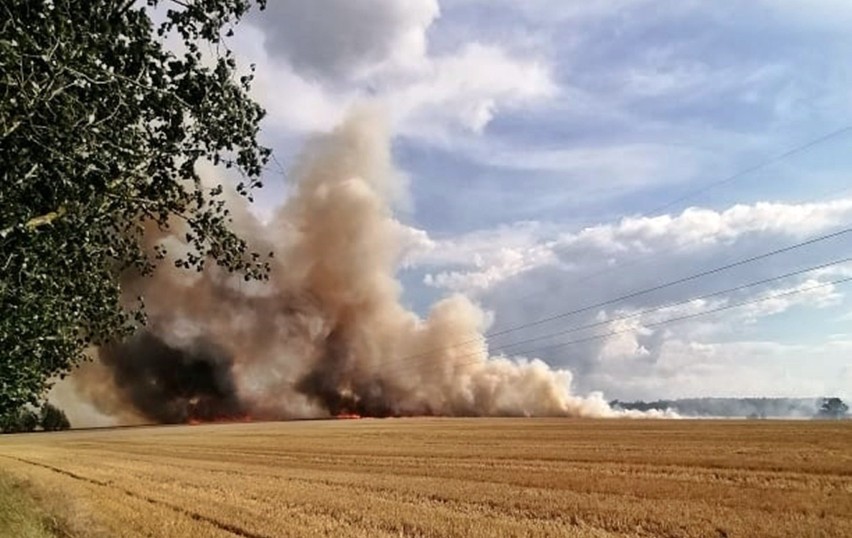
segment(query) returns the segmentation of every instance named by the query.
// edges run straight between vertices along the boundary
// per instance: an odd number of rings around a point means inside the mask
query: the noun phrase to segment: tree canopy
[[[51,431],[66,430],[70,428],[70,422],[65,413],[60,409],[49,403],[46,403],[40,411],[39,420],[39,424],[44,431]]]
[[[38,402],[54,377],[63,375],[84,358],[86,348],[123,338],[145,321],[142,297],[129,302],[122,295],[121,276],[129,272],[148,276],[165,254],[161,246],[145,247],[146,229],[166,229],[179,221],[187,243],[187,254],[174,261],[180,267],[199,270],[212,261],[228,270],[243,272],[247,278],[263,278],[269,268],[264,258],[248,251],[245,240],[232,232],[221,186],[203,186],[197,165],[205,161],[240,173],[236,191],[249,198],[271,154],[257,140],[263,109],[249,97],[253,68],[241,72],[226,42],[236,24],[255,3],[250,0],[121,0],[12,0],[0,6],[0,278],[0,416]]]
[[[23,407],[21,407],[6,413],[0,416],[0,432],[5,433],[16,433],[31,432],[35,430],[39,423],[39,417],[34,410]]]
[[[849,409],[848,405],[839,398],[837,397],[832,397],[830,398],[824,398],[818,412],[818,416],[822,418],[843,418],[848,413]]]

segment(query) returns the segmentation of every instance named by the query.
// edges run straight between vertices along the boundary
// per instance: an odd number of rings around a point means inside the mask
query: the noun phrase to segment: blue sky
[[[841,0],[757,0],[753,2],[492,0],[331,0],[308,2],[281,0],[248,20],[233,44],[242,61],[258,63],[257,99],[270,111],[263,133],[285,167],[309,137],[335,127],[352,104],[368,98],[386,106],[394,130],[393,151],[399,169],[408,177],[408,192],[396,215],[412,233],[400,271],[406,301],[423,313],[434,299],[454,292],[469,294],[492,313],[497,331],[846,227],[852,222],[852,132],[843,133],[817,146],[656,212],[673,200],[852,123],[852,3]],[[826,286],[810,292],[655,330],[644,317],[618,336],[539,355],[552,364],[571,368],[579,391],[599,390],[621,399],[714,395],[852,395],[852,307],[847,288]],[[544,333],[770,277],[852,254],[849,236],[673,289],[535,329]],[[821,284],[852,274],[850,264],[724,297],[727,302]],[[287,180],[271,171],[258,210],[268,212],[286,197]],[[513,334],[493,345],[538,334],[531,330]]]

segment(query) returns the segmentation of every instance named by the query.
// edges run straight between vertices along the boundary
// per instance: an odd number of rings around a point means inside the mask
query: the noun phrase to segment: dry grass
[[[64,498],[73,500],[79,517],[95,520],[104,536],[208,536],[237,537],[320,536],[796,536],[852,536],[852,422],[610,421],[539,419],[389,419],[381,420],[307,422],[170,427],[7,436],[0,439],[0,467]]]
[[[36,501],[25,484],[4,474],[0,474],[0,536],[22,538],[49,538],[55,536],[54,527],[51,523],[49,517]]]

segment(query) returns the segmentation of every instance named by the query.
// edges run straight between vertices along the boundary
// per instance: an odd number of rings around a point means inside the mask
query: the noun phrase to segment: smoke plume
[[[129,280],[126,285],[128,296],[144,296],[150,320],[147,331],[120,345],[98,350],[98,361],[74,375],[79,392],[105,414],[161,422],[250,418],[318,417],[351,414],[366,416],[432,415],[476,416],[483,415],[606,416],[616,415],[599,393],[583,398],[570,394],[571,372],[551,369],[543,361],[489,356],[484,334],[485,314],[468,299],[457,294],[437,302],[424,320],[400,305],[401,287],[394,274],[401,255],[402,227],[391,211],[404,186],[390,159],[389,137],[379,113],[363,107],[332,133],[311,142],[294,168],[295,189],[269,222],[261,223],[235,195],[232,202],[236,230],[250,240],[253,250],[276,252],[269,282],[246,282],[213,266],[199,274],[177,269],[166,263],[150,278]],[[170,235],[152,234],[151,244],[158,243],[174,256],[186,248],[178,225]]]
[[[181,348],[173,347],[146,331],[132,338],[126,343],[102,349],[99,355],[101,363],[112,372],[114,383],[134,408],[147,417],[158,422],[175,423],[197,420],[233,419],[243,416],[245,412],[237,394],[232,372],[232,359],[225,351],[209,340],[199,340]]]

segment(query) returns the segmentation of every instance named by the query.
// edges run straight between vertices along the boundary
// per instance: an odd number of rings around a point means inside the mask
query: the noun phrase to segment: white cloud
[[[471,294],[486,290],[495,284],[529,269],[556,262],[556,258],[547,244],[539,244],[546,227],[536,222],[520,222],[510,226],[467,234],[463,236],[441,239],[430,239],[419,244],[419,248],[410,249],[403,265],[408,268],[418,267],[443,268],[457,266],[458,270],[448,269],[425,275],[424,282],[427,286]]]
[[[618,302],[500,336],[490,343],[494,350],[533,356],[574,371],[578,390],[602,389],[609,394],[634,398],[698,395],[818,395],[831,387],[817,381],[823,376],[791,361],[782,368],[767,364],[775,352],[791,360],[795,355],[793,348],[759,343],[734,345],[760,333],[763,320],[797,308],[804,314],[843,303],[845,296],[839,287],[824,284],[849,270],[847,264],[681,304],[682,300],[766,279],[842,256],[849,241],[840,244],[830,242],[791,257],[774,258],[624,301]],[[617,223],[592,226],[577,232],[561,232],[554,224],[526,223],[447,238],[431,238],[427,248],[410,254],[409,266],[427,269],[426,283],[437,288],[474,294],[495,316],[494,331],[498,332],[597,303],[800,241],[838,228],[852,219],[852,198],[816,204],[761,203],[735,206],[723,211],[693,208],[674,216],[624,218]],[[503,348],[509,344],[610,319],[622,318],[666,304],[673,305],[631,318]],[[836,346],[826,349],[803,346],[797,352],[825,356],[828,368],[843,356]],[[715,309],[724,309],[709,315],[659,324]],[[744,378],[726,385],[729,376],[757,376],[761,378]]]
[[[651,354],[642,343],[643,338],[658,333],[664,342],[673,339],[689,342],[697,349],[703,349],[708,346],[700,342],[734,333],[745,324],[752,324],[763,318],[785,312],[795,307],[822,308],[838,304],[843,296],[833,285],[812,278],[808,278],[796,284],[762,291],[748,290],[716,298],[696,300],[648,311],[632,308],[615,308],[611,315],[602,317],[613,319],[612,323],[602,326],[599,333],[612,335],[603,339],[598,356],[603,362],[614,358],[627,358]]]
[[[408,261],[408,266],[439,266],[480,264],[480,266],[500,257],[499,251],[503,249],[531,249],[541,241],[542,237],[553,233],[553,228],[534,221],[525,221],[490,229],[473,232],[459,236],[440,238],[432,238],[429,247],[412,252]]]
[[[722,212],[692,207],[675,216],[666,215],[654,217],[630,217],[622,219],[618,224],[589,227],[576,234],[564,234],[554,245],[555,249],[571,251],[593,247],[609,252],[659,252],[674,248],[704,249],[710,246],[731,244],[747,234],[780,235],[795,238],[800,238],[847,221],[852,215],[852,198],[822,203],[800,204],[788,204],[761,202],[751,205],[736,205]]]
[[[811,307],[822,308],[838,304],[843,296],[835,286],[813,278],[809,278],[796,285],[776,289],[765,295],[765,299],[737,310],[737,316],[748,322],[755,322],[760,318],[784,312],[796,305],[806,305]]]
[[[498,46],[469,43],[454,54],[432,58],[411,82],[387,89],[384,96],[397,117],[403,133],[417,136],[423,133],[441,137],[448,126],[476,133],[481,132],[501,107],[510,107],[553,96],[557,89],[551,78],[549,67],[540,61],[515,58]]]
[[[239,64],[244,66],[252,63],[256,65],[255,81],[252,89],[254,97],[266,108],[268,115],[263,127],[270,127],[298,133],[326,131],[338,123],[344,110],[348,107],[355,97],[351,91],[328,89],[319,81],[311,80],[300,75],[287,62],[270,55],[266,46],[267,36],[257,27],[246,23],[235,35],[233,47],[238,57]]]
[[[411,267],[417,257],[433,251],[437,247],[437,243],[431,239],[426,231],[397,222],[397,244],[400,245],[400,263],[401,267],[406,268]]]
[[[814,275],[820,277],[828,277],[832,278],[839,277],[852,277],[852,262],[848,262],[821,269],[814,272]]]
[[[557,91],[549,63],[528,53],[522,55],[508,51],[506,47],[469,40],[455,49],[435,54],[429,52],[428,31],[441,13],[436,0],[414,0],[404,3],[393,0],[302,2],[288,0],[270,3],[269,8],[254,17],[234,43],[243,63],[255,62],[258,66],[256,96],[270,113],[269,121],[277,128],[297,132],[325,131],[337,124],[353,102],[365,100],[377,101],[387,108],[396,134],[425,140],[446,141],[460,134],[479,134],[499,112],[553,97]]]
[[[845,32],[852,23],[852,4],[846,0],[812,0],[808,2],[802,2],[795,0],[760,0],[759,4],[765,7],[768,11],[776,13],[799,25],[836,28],[841,29]]]
[[[474,255],[472,261],[477,270],[473,271],[446,271],[435,274],[427,274],[424,278],[424,283],[429,286],[472,294],[478,291],[485,290],[496,284],[532,268],[555,262],[556,258],[550,250],[545,247],[533,247],[529,249],[522,249],[503,247],[498,250],[490,252],[487,259],[481,255]]]
[[[624,143],[578,147],[549,147],[545,146],[529,147],[499,143],[484,144],[473,140],[462,148],[468,156],[477,162],[520,172],[550,172],[569,177],[574,175],[595,180],[572,185],[572,196],[584,192],[604,189],[648,187],[657,184],[681,182],[691,177],[717,157],[709,151],[654,143]]]
[[[747,236],[800,239],[849,221],[852,217],[852,198],[821,203],[805,204],[785,204],[762,202],[751,205],[736,205],[724,211],[690,208],[675,216],[667,215],[655,217],[627,217],[617,223],[592,226],[577,232],[555,233],[553,226],[525,223],[433,242],[428,250],[410,255],[409,266],[450,265],[463,267],[427,274],[426,281],[429,285],[455,291],[480,292],[509,278],[535,268],[551,265],[567,269],[569,273],[590,273],[595,266],[610,265],[607,260],[632,262],[637,256],[666,258],[698,252],[710,252],[735,244]],[[837,274],[845,266],[838,266],[817,274]]]
[[[627,360],[649,355],[650,351],[640,343],[638,336],[648,333],[643,327],[639,318],[632,318],[613,322],[605,328],[615,334],[605,339],[598,355],[599,359],[602,363]]]
[[[646,365],[644,371],[635,373],[624,380],[636,394],[657,394],[661,397],[722,396],[815,397],[837,393],[849,394],[849,389],[836,386],[832,381],[834,374],[831,364],[839,355],[838,346],[827,345],[805,346],[763,341],[746,341],[697,344],[672,337],[662,345],[657,360]],[[803,361],[813,365],[803,374],[798,366]]]

